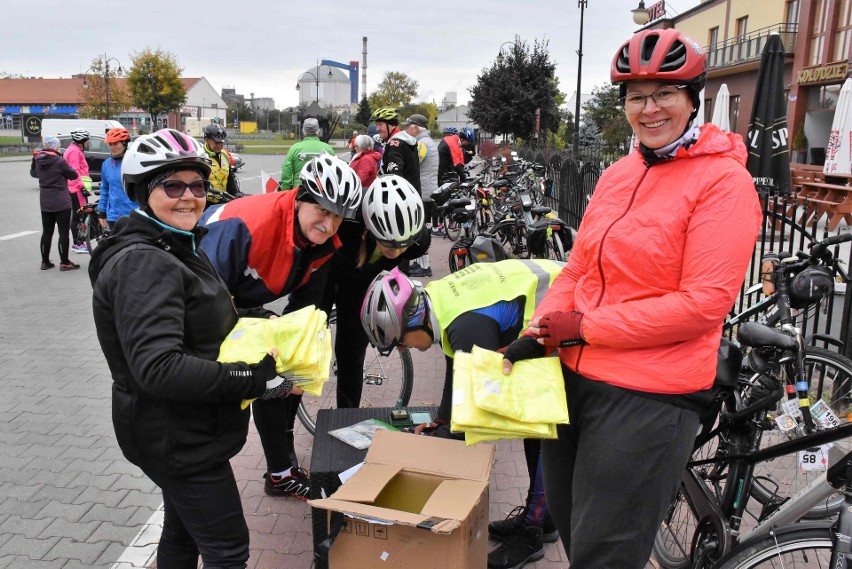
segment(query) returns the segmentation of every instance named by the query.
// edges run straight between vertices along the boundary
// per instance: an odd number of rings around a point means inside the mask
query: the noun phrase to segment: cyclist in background
[[[304,165],[314,158],[323,155],[336,156],[331,146],[319,139],[320,126],[317,118],[307,118],[303,123],[302,130],[304,138],[291,147],[282,165],[282,172],[280,186],[281,191],[288,190],[299,186],[301,172]]]
[[[537,299],[541,297],[565,264],[547,260],[507,260],[494,263],[477,263],[423,287],[416,281],[412,281],[397,269],[379,274],[370,285],[361,310],[361,322],[371,343],[381,352],[388,353],[396,347],[415,348],[424,352],[437,343],[446,355],[446,371],[442,399],[431,435],[447,438],[459,438],[449,430],[452,408],[453,356],[456,351],[470,352],[474,345],[494,351],[505,347],[518,337],[532,316]],[[490,536],[503,543],[489,554],[488,567],[510,569],[543,558],[545,533],[548,541],[556,541],[556,530],[549,516],[538,467],[540,440],[529,440],[524,446],[530,480],[530,490],[522,513],[489,525]]]
[[[103,162],[101,172],[100,195],[98,205],[98,213],[101,226],[111,231],[119,217],[126,216],[138,206],[124,190],[121,175],[122,162],[128,146],[130,137],[129,132],[123,128],[116,128],[109,130],[105,138],[111,157]]]
[[[464,164],[468,164],[476,154],[475,143],[475,135],[473,129],[469,127],[465,127],[459,131],[458,135],[459,137],[460,147],[462,151]]]
[[[63,154],[63,158],[78,174],[78,178],[68,182],[68,187],[72,200],[71,233],[74,241],[70,249],[76,253],[89,253],[88,248],[76,229],[79,223],[80,209],[87,204],[87,196],[91,193],[92,183],[88,165],[84,153],[89,147],[90,134],[88,130],[82,129],[75,129],[70,132],[72,142]]]
[[[674,497],[698,430],[700,411],[712,400],[717,354],[724,319],[736,298],[754,250],[762,215],[752,179],[745,167],[747,150],[740,135],[725,133],[713,124],[694,125],[706,76],[706,56],[699,45],[676,29],[654,29],[637,32],[618,49],[611,66],[611,80],[619,86],[623,110],[639,142],[639,148],[611,166],[601,176],[583,218],[568,264],[544,296],[523,336],[505,351],[504,371],[510,371],[512,363],[558,349],[565,379],[571,425],[558,425],[559,439],[542,441],[542,458],[547,499],[572,567],[644,568],[665,512]]]
[[[217,123],[211,123],[203,129],[204,151],[211,161],[212,167],[210,179],[212,189],[222,192],[226,192],[237,198],[240,194],[234,171],[231,168],[231,156],[224,148],[224,144],[227,137],[227,133],[224,127]],[[215,204],[222,201],[212,195],[208,195],[208,203]]]
[[[301,171],[299,190],[253,195],[209,208],[198,223],[208,229],[200,245],[231,293],[237,307],[259,307],[293,293],[316,278],[323,278],[333,254],[341,245],[337,232],[344,218],[353,219],[360,216],[362,186],[355,172],[343,160],[324,154],[310,160]],[[308,473],[299,466],[294,446],[293,427],[301,397],[297,390],[293,396],[269,401],[257,400],[252,405],[252,412],[267,462],[264,489],[268,495],[306,499],[311,490]],[[299,301],[291,300],[285,310],[292,311],[320,301],[322,288],[317,296],[302,294]]]
[[[464,166],[465,162],[457,129],[453,127],[447,127],[444,131],[444,137],[438,144],[439,165],[438,168],[438,184],[444,183],[446,175],[455,173],[461,181],[465,180]]]
[[[331,262],[327,282],[313,278],[310,285],[295,292],[290,300],[298,305],[311,304],[310,300],[322,295],[323,300],[318,306],[327,312],[336,305],[337,325],[335,352],[337,367],[337,408],[357,408],[361,402],[364,363],[368,339],[359,321],[359,312],[366,292],[372,281],[380,272],[389,270],[408,260],[418,257],[429,248],[431,237],[424,225],[424,208],[419,194],[403,177],[395,175],[379,176],[365,193],[361,207],[362,221],[345,221],[338,232],[343,246]],[[322,288],[319,294],[313,289],[318,286]]]
[[[376,110],[369,120],[375,123],[377,132],[384,144],[384,151],[382,159],[382,174],[395,174],[403,177],[420,193],[420,161],[417,142],[415,138],[403,130],[399,130],[399,116],[395,109],[382,107]]]

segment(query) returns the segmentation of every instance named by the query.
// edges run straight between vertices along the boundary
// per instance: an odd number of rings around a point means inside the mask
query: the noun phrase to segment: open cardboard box
[[[334,569],[373,569],[377,567],[416,569],[484,569],[487,565],[488,540],[487,531],[489,477],[493,461],[494,447],[490,445],[465,446],[464,442],[379,430],[376,434],[361,469],[329,498],[309,502],[314,507],[345,515],[345,524],[335,540],[329,554],[329,568]]]

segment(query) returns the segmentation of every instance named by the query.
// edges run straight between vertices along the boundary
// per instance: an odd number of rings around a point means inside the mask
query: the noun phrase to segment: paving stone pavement
[[[157,487],[123,457],[116,444],[111,423],[110,375],[96,339],[90,306],[91,290],[87,276],[88,255],[71,255],[83,268],[77,272],[39,271],[40,226],[37,183],[28,176],[28,160],[0,159],[0,195],[4,201],[0,217],[0,366],[0,569],[105,567],[115,569],[153,567],[162,516],[160,494]],[[311,513],[308,504],[292,499],[272,498],[264,495],[261,478],[265,464],[257,433],[252,425],[246,446],[233,462],[251,535],[250,569],[284,568],[307,569],[312,566]],[[500,441],[497,446],[490,488],[490,518],[499,520],[523,501],[528,484],[521,441]],[[443,356],[436,347],[428,352],[414,354],[416,386],[411,400],[414,405],[438,404],[444,373]],[[548,544],[542,561],[525,566],[534,569],[565,568],[568,562],[560,544]],[[448,240],[435,239],[431,257],[435,279],[447,274]],[[296,446],[301,461],[309,469],[312,439],[297,421]],[[54,244],[53,261],[59,259]]]

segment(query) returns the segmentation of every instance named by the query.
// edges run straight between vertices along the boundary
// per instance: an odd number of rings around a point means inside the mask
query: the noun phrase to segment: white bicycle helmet
[[[162,129],[151,134],[141,136],[130,143],[122,161],[121,171],[124,188],[129,197],[143,207],[147,202],[148,183],[159,173],[184,167],[196,169],[205,179],[209,177],[211,170],[210,162],[199,143],[194,138],[179,131],[171,129]]]
[[[361,322],[371,344],[383,355],[387,355],[398,345],[405,333],[409,331],[408,321],[425,303],[422,290],[417,286],[396,267],[391,271],[382,271],[372,282],[363,301],[360,314]]]
[[[297,200],[304,201],[313,201],[323,208],[347,219],[356,219],[362,199],[362,184],[354,170],[344,161],[334,156],[323,154],[308,161],[300,172],[300,183],[297,195]]]
[[[367,228],[376,240],[389,247],[398,248],[408,247],[416,241],[424,225],[424,208],[420,194],[407,180],[397,175],[386,175],[376,178],[365,194],[362,206],[363,218]]]
[[[73,142],[84,142],[90,139],[90,132],[85,129],[75,129],[70,132],[70,136]]]

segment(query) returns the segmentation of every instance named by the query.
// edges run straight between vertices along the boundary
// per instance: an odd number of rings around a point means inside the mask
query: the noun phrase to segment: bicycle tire
[[[806,378],[811,386],[809,396],[812,405],[823,398],[842,422],[848,421],[852,410],[852,360],[834,352],[819,347],[807,347],[805,351],[805,368]],[[776,498],[782,499],[788,496],[792,496],[819,475],[822,471],[803,471],[798,468],[798,455],[794,454],[756,465],[755,473],[756,477],[750,493],[759,502],[764,505]],[[804,519],[820,519],[833,516],[843,507],[843,494],[838,492],[806,514]],[[764,447],[796,437],[774,429],[764,433],[760,446]],[[795,381],[787,377],[786,366],[782,366],[781,372],[785,383],[790,384]],[[773,484],[765,483],[759,476],[772,480]],[[782,475],[775,475],[778,471],[782,471]]]
[[[691,566],[694,540],[698,525],[698,521],[683,491],[684,487],[680,486],[655,537],[652,550],[661,567],[668,569],[685,569]],[[741,434],[718,433],[695,449],[691,457],[691,462],[710,458],[726,447],[738,447],[747,443],[744,439],[740,440]],[[722,470],[714,471],[713,464],[702,467],[705,479],[713,480],[712,488],[721,501],[725,490],[724,483],[728,475],[728,465],[724,464]]]
[[[546,251],[544,257],[551,260],[563,262],[566,261],[565,249],[561,237],[557,232],[553,232],[550,238],[548,238],[545,244]]]
[[[459,222],[452,219],[452,215],[446,215],[443,220],[445,233],[446,237],[451,241],[455,241],[459,238],[461,231],[461,225]]]
[[[462,269],[471,264],[470,247],[473,241],[469,239],[460,239],[454,243],[449,252],[448,257],[448,261],[450,272],[453,273]]]
[[[86,215],[86,224],[85,243],[90,254],[93,253],[98,244],[103,231],[100,225],[100,221],[97,215],[92,213]]]
[[[734,549],[718,567],[720,569],[736,569],[773,568],[829,567],[832,545],[831,528],[788,527],[777,530],[774,535],[753,544],[747,544]]]
[[[400,399],[404,406],[408,404],[412,393],[414,377],[414,370],[412,357],[408,349],[402,350],[395,350],[387,357],[381,356],[376,349],[368,345],[365,359],[364,382],[360,407],[394,407]],[[304,395],[297,410],[297,416],[308,432],[313,435],[315,431],[317,414],[320,409],[332,408],[336,407],[337,367],[336,357],[332,356],[330,379],[324,387],[321,396]],[[329,316],[329,325],[332,331],[332,346],[334,346],[336,327],[336,309]],[[382,381],[381,385],[374,384],[379,377]]]

